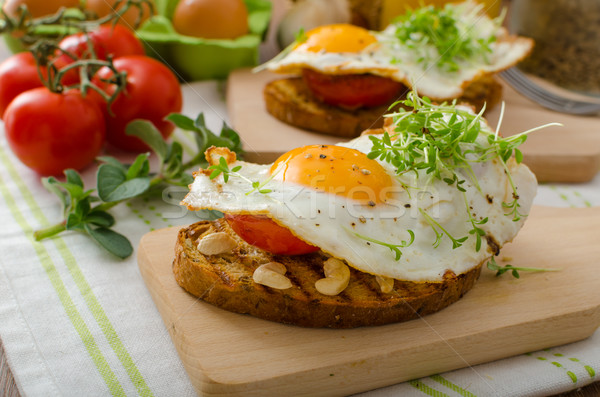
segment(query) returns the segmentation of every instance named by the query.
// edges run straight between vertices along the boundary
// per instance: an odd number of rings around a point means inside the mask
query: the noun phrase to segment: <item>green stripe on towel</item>
[[[429,378],[441,384],[459,394],[462,396],[467,397],[477,397],[474,394],[454,384],[440,375],[433,375]]]
[[[116,355],[128,374],[132,382],[141,396],[151,396],[153,395],[147,384],[118,335],[78,265],[76,260],[64,241],[61,237],[55,237],[51,239],[55,244],[89,309]],[[42,227],[50,226],[50,223],[35,200],[32,193],[19,176],[14,166],[6,154],[5,149],[0,146],[0,160],[4,164],[10,175],[20,191],[23,198]]]
[[[425,384],[419,380],[413,380],[408,383],[420,391],[430,396],[435,397],[450,397],[450,396],[431,387]]]
[[[40,262],[58,296],[65,311],[74,328],[81,339],[87,351],[109,389],[112,395],[117,396],[125,395],[124,391],[111,368],[100,350],[93,336],[71,298],[48,252],[43,244],[33,241],[32,235],[33,231],[32,227],[28,224],[18,208],[14,199],[8,190],[0,177],[0,192],[13,216],[23,231],[30,237],[33,247]]]

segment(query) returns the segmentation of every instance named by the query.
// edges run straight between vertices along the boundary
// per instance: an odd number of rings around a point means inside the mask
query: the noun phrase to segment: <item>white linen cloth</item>
[[[7,358],[20,392],[24,396],[102,396],[106,395],[191,396],[195,393],[159,314],[140,275],[136,261],[136,252],[124,261],[118,260],[78,233],[66,232],[55,238],[34,242],[32,236],[34,230],[53,224],[62,219],[59,201],[41,185],[39,177],[22,165],[9,149],[5,137],[1,133],[0,141],[0,334]],[[575,389],[597,380],[600,372],[600,330],[591,337],[579,342],[416,380],[365,393],[368,397],[433,395],[442,396],[542,396]],[[128,236],[135,248],[144,233],[167,226],[190,224],[197,218],[176,205],[159,200],[137,200],[128,205],[122,204],[112,209],[117,221],[116,230]],[[184,113],[192,117],[203,111],[209,127],[217,132],[227,117],[222,85],[216,82],[199,82],[184,87]],[[535,203],[563,207],[600,206],[600,176],[589,183],[578,185],[550,184],[540,186]],[[90,169],[82,173],[89,186],[94,186],[94,171]],[[175,138],[189,142],[190,137],[178,132]]]

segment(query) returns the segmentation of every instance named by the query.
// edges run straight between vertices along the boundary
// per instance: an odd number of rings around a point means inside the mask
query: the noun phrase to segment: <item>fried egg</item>
[[[499,19],[491,19],[482,12],[481,6],[472,1],[458,4],[447,4],[442,11],[431,6],[418,11],[414,15],[433,15],[431,24],[438,26],[443,25],[456,36],[457,40],[448,40],[441,49],[426,33],[436,29],[421,18],[408,18],[392,23],[385,30],[376,32],[347,24],[324,25],[306,32],[289,51],[285,51],[265,65],[268,70],[279,73],[299,75],[305,67],[321,73],[337,75],[370,73],[398,81],[410,88],[416,88],[420,94],[438,100],[459,98],[470,83],[486,75],[511,67],[528,55],[533,46],[533,41],[528,38],[509,35],[506,29],[501,26]],[[486,43],[484,48],[471,50],[482,43]],[[459,51],[464,46],[467,56]],[[418,26],[424,26],[423,31],[419,30]],[[447,65],[441,65],[439,61],[444,61]],[[447,67],[448,63],[452,64],[451,69]]]
[[[373,140],[364,135],[348,142],[331,145],[314,145],[298,148],[284,154],[273,164],[263,165],[241,161],[230,156],[227,161],[230,172],[211,177],[211,171],[198,172],[188,194],[181,203],[192,209],[210,209],[232,214],[266,215],[301,239],[360,271],[375,275],[410,281],[440,281],[448,271],[459,274],[470,270],[495,254],[502,245],[514,238],[526,218],[512,219],[503,203],[511,202],[517,195],[520,213],[528,214],[537,188],[536,178],[527,167],[512,160],[504,163],[497,157],[485,162],[474,162],[469,169],[457,169],[456,173],[464,182],[461,190],[441,179],[434,178],[424,170],[399,174],[396,167],[389,162],[368,155],[373,149]],[[482,131],[475,142],[484,147],[489,146],[488,137],[495,133],[481,120]],[[472,221],[481,222],[480,227],[485,233],[477,250],[477,239],[471,233]],[[215,153],[207,153],[212,164],[217,164]],[[464,238],[458,247],[454,241]]]

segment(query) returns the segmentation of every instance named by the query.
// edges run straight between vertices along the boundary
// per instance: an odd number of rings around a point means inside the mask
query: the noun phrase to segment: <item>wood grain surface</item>
[[[510,87],[503,83],[503,99],[506,104],[505,114],[502,120],[501,131],[504,136],[513,135],[544,124],[555,122],[562,123],[563,127],[549,127],[531,134],[528,139],[521,147],[526,163],[536,175],[540,182],[585,182],[591,180],[600,169],[600,118],[574,116],[550,111],[543,108],[520,95]],[[267,71],[253,73],[248,69],[242,69],[232,73],[228,81],[227,98],[228,113],[232,125],[242,137],[248,160],[272,161],[281,154],[296,147],[311,144],[334,144],[344,139],[299,129],[279,121],[267,113],[262,98],[262,91],[266,82],[282,77]],[[497,106],[485,115],[491,126],[495,128],[500,117],[500,106]]]
[[[194,386],[204,395],[242,394],[246,395],[306,393],[310,395],[346,395],[428,375],[580,340],[592,334],[600,324],[600,295],[596,294],[597,282],[588,275],[593,272],[598,253],[596,233],[600,226],[600,208],[572,209],[536,207],[515,242],[504,247],[498,259],[516,266],[540,267],[561,270],[556,272],[523,274],[519,280],[506,275],[499,278],[486,269],[474,288],[462,300],[439,312],[419,320],[386,326],[348,330],[309,329],[283,325],[224,311],[200,301],[183,291],[175,282],[171,272],[173,249],[177,228],[164,229],[144,235],[138,250],[138,260],[141,272]]]
[[[4,348],[0,339],[0,396],[5,397],[18,397],[20,396],[13,376],[4,353]]]

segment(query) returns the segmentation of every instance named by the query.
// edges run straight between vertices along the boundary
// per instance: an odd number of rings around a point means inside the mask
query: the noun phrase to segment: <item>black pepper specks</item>
[[[323,159],[327,158],[327,156],[323,154],[321,154],[320,153],[319,158]]]

